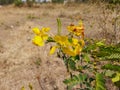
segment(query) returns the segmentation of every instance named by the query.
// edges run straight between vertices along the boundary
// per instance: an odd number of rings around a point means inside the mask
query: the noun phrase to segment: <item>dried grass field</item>
[[[105,4],[70,4],[66,5],[60,4],[40,4],[39,6],[31,7],[32,8],[26,7],[16,7],[12,5],[0,7],[0,90],[21,90],[22,85],[23,86],[28,90],[29,90],[29,86],[28,88],[29,83],[33,85],[34,90],[66,90],[64,85],[62,81],[68,76],[63,61],[56,57],[56,55],[51,55],[53,56],[48,55],[49,49],[50,49],[50,45],[48,45],[44,47],[38,47],[32,44],[32,40],[33,36],[32,28],[37,27],[41,28],[42,27],[49,27],[51,28],[50,33],[51,35],[56,33],[57,31],[57,25],[56,20],[57,18],[61,18],[62,24],[62,34],[66,33],[66,26],[72,23],[76,23],[81,19],[83,20],[85,28],[85,37],[88,38],[95,38],[97,39],[108,38],[108,42],[119,41],[120,39],[120,33],[118,30],[117,33],[117,38],[114,40],[114,37],[112,37],[114,33],[112,24],[112,18],[116,16],[116,15],[120,15],[119,8],[113,11],[108,10],[110,9],[105,9]],[[117,90],[110,82],[107,86],[108,90]],[[107,34],[103,33],[106,28]]]

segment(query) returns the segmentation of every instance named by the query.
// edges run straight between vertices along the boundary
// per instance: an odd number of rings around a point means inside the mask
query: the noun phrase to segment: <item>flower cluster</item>
[[[57,35],[53,38],[56,43],[56,46],[53,46],[50,51],[50,54],[53,54],[57,48],[62,50],[62,52],[70,56],[75,56],[79,54],[81,53],[79,52],[81,52],[84,45],[84,40],[81,39],[79,40],[75,38],[68,38],[67,36],[63,36]]]
[[[48,35],[47,32],[51,29],[49,28],[42,28],[41,30],[38,28],[33,28],[33,32],[36,34],[33,39],[34,40],[32,40],[34,44],[40,46],[44,46],[44,41],[48,39]]]
[[[82,21],[80,21],[78,25],[76,25],[72,24],[67,27],[68,31],[73,34],[77,36],[82,36],[80,37],[84,38],[84,27]]]
[[[81,20],[77,26],[73,25],[68,26],[67,28],[70,33],[74,35],[70,36],[69,35],[71,34],[67,35],[56,35],[52,37],[50,37],[54,43],[57,43],[55,44],[57,45],[53,46],[52,47],[50,50],[50,54],[54,54],[56,50],[56,49],[61,50],[62,53],[67,55],[70,56],[75,56],[80,54],[82,50],[82,49],[84,46],[84,39],[83,41],[84,35],[84,29],[82,21]],[[42,28],[40,31],[39,28],[34,28],[33,31],[36,35],[33,39],[33,43],[36,45],[40,46],[44,46],[44,42],[49,39],[48,36],[47,32],[51,29],[49,28]]]

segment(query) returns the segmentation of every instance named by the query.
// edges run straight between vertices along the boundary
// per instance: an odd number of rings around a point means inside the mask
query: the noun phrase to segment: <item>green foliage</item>
[[[101,59],[106,60],[120,60],[120,47],[114,46],[101,46],[103,47],[99,47],[99,51],[94,53],[94,55],[95,53],[97,57],[101,57]]]
[[[107,64],[102,67],[104,69],[116,71],[120,72],[120,65]]]
[[[105,81],[103,75],[99,73],[97,73],[96,76],[96,85],[95,90],[106,90],[105,85]]]
[[[81,85],[81,88],[80,90],[84,89],[82,90],[92,90],[90,83],[95,79],[89,78],[88,78],[87,74],[80,74],[78,75],[73,75],[71,78],[67,79],[66,79],[63,81],[68,87],[67,86],[68,90],[70,90],[76,85]],[[86,87],[82,88],[83,83]]]
[[[101,42],[97,42],[93,40],[89,40],[91,41],[88,41],[88,46],[87,44],[83,50],[83,52],[88,53],[93,57],[96,57],[102,60],[111,60],[120,61],[120,45],[105,45],[105,44]]]
[[[63,0],[52,0],[53,3],[63,3],[65,1]]]
[[[112,4],[120,4],[120,0],[105,0],[108,2]]]
[[[102,67],[103,69],[110,70],[109,72],[106,72],[106,75],[108,75],[112,79],[112,82],[118,87],[120,87],[120,65],[107,64]],[[111,72],[110,71],[111,71]],[[110,72],[110,73],[109,72]],[[109,75],[108,74],[109,74]]]
[[[0,5],[10,4],[14,2],[14,0],[0,0]]]
[[[15,6],[22,6],[23,4],[22,0],[15,0],[14,2]]]

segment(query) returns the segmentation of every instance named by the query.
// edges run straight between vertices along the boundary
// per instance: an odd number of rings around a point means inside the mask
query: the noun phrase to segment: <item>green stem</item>
[[[61,25],[61,21],[58,17],[57,21],[58,31],[58,35],[62,34],[61,33],[61,29],[62,23]]]

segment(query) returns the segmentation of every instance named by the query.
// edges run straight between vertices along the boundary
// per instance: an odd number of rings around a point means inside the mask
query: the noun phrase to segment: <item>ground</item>
[[[104,5],[97,6],[96,4],[88,5],[90,4],[71,5],[45,4],[41,4],[41,5],[34,7],[30,8],[26,7],[14,7],[13,5],[5,6],[0,7],[0,90],[20,90],[23,86],[28,90],[29,90],[28,87],[29,83],[33,86],[34,90],[66,90],[64,85],[62,81],[68,76],[64,64],[62,60],[56,57],[56,55],[51,56],[47,53],[49,53],[50,45],[46,45],[45,47],[38,47],[32,44],[32,39],[34,35],[32,31],[32,28],[37,27],[41,28],[42,27],[49,27],[51,28],[50,35],[57,33],[57,25],[56,20],[58,17],[61,18],[62,24],[63,34],[67,32],[66,28],[67,26],[68,25],[72,23],[77,23],[81,18],[84,22],[85,30],[85,37],[88,38],[94,38],[101,39],[103,36],[101,32],[102,28],[101,28],[103,16],[104,16],[102,11],[104,6]],[[108,90],[116,90],[115,88],[110,85]],[[115,16],[114,12],[108,17],[110,17]],[[111,24],[109,24],[108,28],[112,28]],[[109,18],[107,19],[109,22]]]

